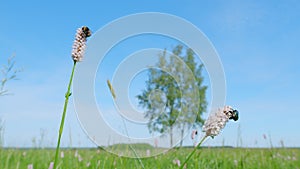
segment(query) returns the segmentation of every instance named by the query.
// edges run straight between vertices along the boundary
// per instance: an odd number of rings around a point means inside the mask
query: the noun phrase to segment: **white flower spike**
[[[77,62],[82,61],[84,53],[86,46],[86,38],[90,36],[91,36],[91,32],[89,28],[85,26],[82,27],[77,29],[76,36],[75,34],[75,39],[73,44],[72,57],[75,62]]]
[[[220,132],[225,126],[229,119],[234,119],[232,120],[237,121],[239,117],[238,116],[238,111],[229,106],[225,106],[222,108],[218,109],[218,111],[210,115],[207,120],[206,120],[202,129],[206,134],[206,136],[210,136],[213,138],[219,134]]]

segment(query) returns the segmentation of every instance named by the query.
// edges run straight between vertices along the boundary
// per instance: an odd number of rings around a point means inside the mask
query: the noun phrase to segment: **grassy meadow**
[[[266,169],[285,169],[289,168],[294,169],[300,168],[300,149],[296,148],[264,148],[266,149],[252,148],[202,148],[198,150],[187,164],[186,168],[205,168],[210,169],[221,168],[221,169],[225,168]],[[72,149],[61,149],[59,159],[58,167],[64,169],[80,169],[84,168],[93,169],[104,169],[111,168],[115,169],[130,168],[142,168],[141,164],[136,159],[123,157],[112,154],[102,149]],[[54,158],[55,149],[24,149],[7,148],[3,149],[0,149],[0,169],[24,169],[31,168],[38,169],[48,169]],[[187,155],[192,151],[192,148],[181,148],[177,149],[172,149],[162,154],[156,156],[145,158],[140,158],[145,168],[150,169],[154,168],[165,169],[179,168],[178,166],[182,164]],[[136,152],[139,154],[154,150],[145,150],[143,148]]]

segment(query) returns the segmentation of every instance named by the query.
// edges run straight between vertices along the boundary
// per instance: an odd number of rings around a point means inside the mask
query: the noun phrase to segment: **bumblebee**
[[[84,26],[81,28],[84,33],[86,37],[90,37],[91,36],[91,32],[89,28],[85,26]]]
[[[234,111],[230,111],[231,115],[229,119],[234,119],[232,120],[237,121],[239,118],[239,114],[238,110],[232,110]]]

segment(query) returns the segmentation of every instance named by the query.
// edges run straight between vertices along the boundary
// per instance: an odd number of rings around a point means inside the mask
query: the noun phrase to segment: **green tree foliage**
[[[168,52],[163,52],[159,57],[159,61],[156,66],[158,68],[150,68],[148,80],[146,82],[146,89],[139,95],[137,97],[139,101],[139,105],[145,109],[145,117],[149,119],[148,128],[150,133],[157,132],[164,134],[169,134],[170,140],[170,146],[173,146],[173,134],[175,129],[181,131],[181,140],[183,140],[184,135],[184,131],[192,126],[201,126],[204,122],[201,116],[206,109],[207,104],[205,94],[207,87],[203,85],[203,78],[201,73],[202,71],[203,65],[196,62],[194,52],[190,49],[183,49],[183,46],[179,45],[173,49],[171,56],[166,53]]]

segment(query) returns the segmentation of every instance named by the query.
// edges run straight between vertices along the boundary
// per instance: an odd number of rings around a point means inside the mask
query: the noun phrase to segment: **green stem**
[[[207,137],[208,136],[204,136],[200,142],[198,144],[189,155],[182,165],[181,164],[180,169],[184,169],[183,168],[185,165],[189,160],[195,152],[201,145]]]
[[[69,97],[71,96],[71,89],[74,73],[74,72],[76,65],[76,61],[74,61],[73,68],[72,67],[72,72],[69,83],[68,88],[68,89],[65,95],[65,99],[63,111],[62,117],[59,130],[59,134],[57,144],[55,156],[54,165],[54,169],[56,169],[58,161],[58,156],[60,147],[60,143],[63,130],[64,124],[66,113]]]
[[[134,153],[135,157],[138,161],[143,169],[145,168],[142,161],[141,160],[138,155],[134,148],[130,145],[132,144],[129,144],[129,146],[132,152]],[[114,90],[109,80],[107,80],[107,83],[109,88],[114,100],[116,100],[116,96],[114,92]],[[125,130],[127,136],[129,139],[129,136],[126,124],[124,118],[122,118],[122,120]]]
[[[132,144],[129,144],[130,149],[132,150],[135,156],[135,157],[143,169],[145,169],[145,168],[142,161],[141,160],[138,155],[134,148],[130,145]],[[128,131],[127,128],[124,118],[122,118],[123,125],[124,125],[127,137],[129,137]]]
[[[132,149],[134,148],[130,145],[129,146],[130,148],[133,152],[137,160],[143,169],[145,169],[145,168],[142,161],[141,160],[135,150],[136,149]]]

